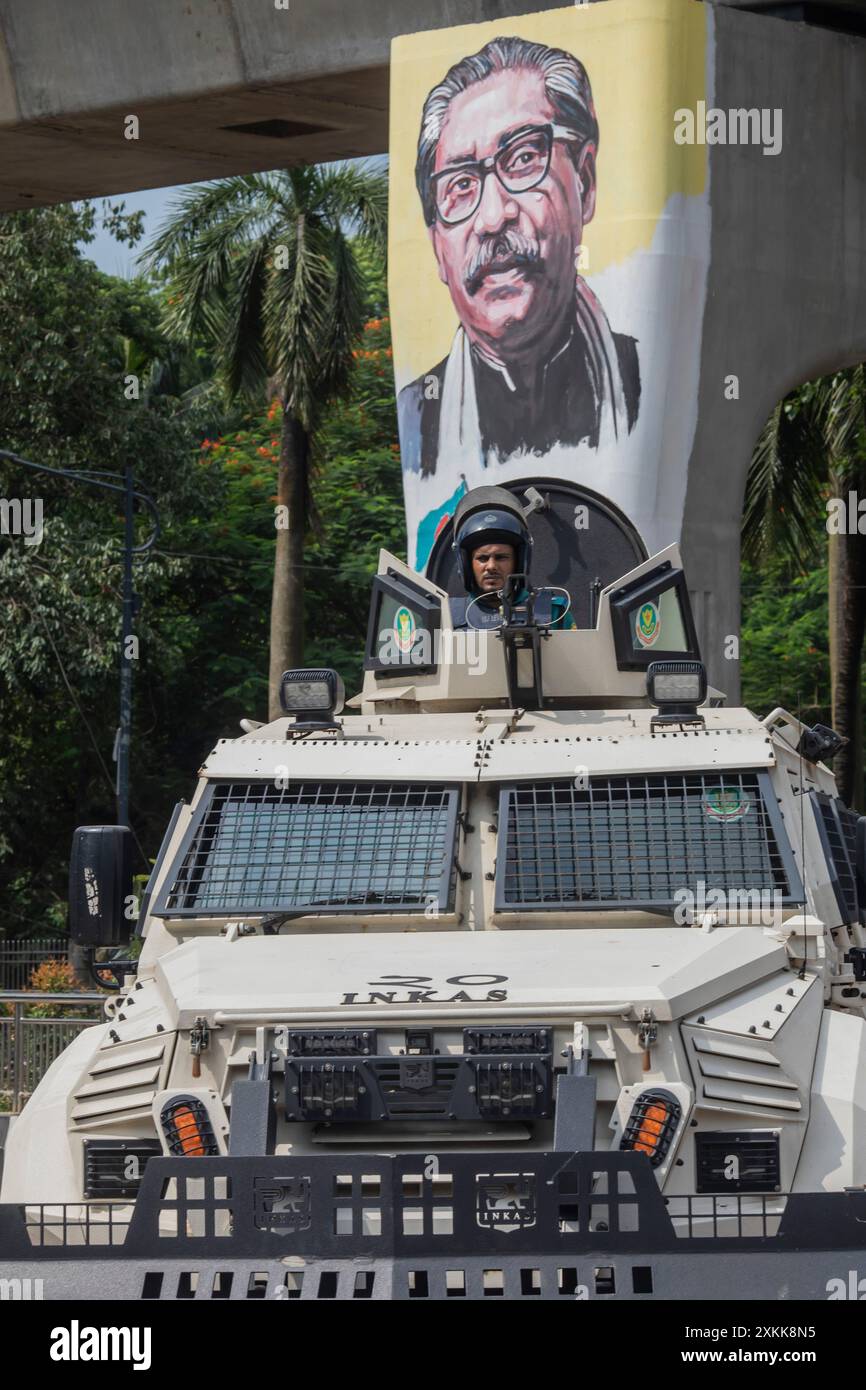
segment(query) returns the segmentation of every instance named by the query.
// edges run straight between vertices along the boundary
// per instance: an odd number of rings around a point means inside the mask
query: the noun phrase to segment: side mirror
[[[129,940],[133,922],[125,916],[126,901],[132,893],[132,832],[126,826],[83,826],[74,831],[70,862],[69,895],[69,926],[71,939],[82,946],[109,947],[122,945]]]

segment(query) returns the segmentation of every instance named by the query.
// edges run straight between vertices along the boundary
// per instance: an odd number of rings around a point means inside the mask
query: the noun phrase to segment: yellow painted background
[[[397,390],[447,355],[457,323],[447,288],[440,282],[414,181],[414,166],[422,106],[427,95],[456,61],[479,50],[494,37],[512,35],[567,49],[585,64],[600,126],[597,208],[582,237],[589,254],[588,279],[650,244],[662,209],[672,193],[700,194],[705,189],[707,148],[674,144],[674,111],[706,98],[707,10],[698,0],[609,0],[507,19],[399,37],[391,45],[389,292]]]

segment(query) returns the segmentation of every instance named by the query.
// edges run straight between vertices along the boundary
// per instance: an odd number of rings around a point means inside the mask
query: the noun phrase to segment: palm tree
[[[347,164],[297,168],[228,178],[185,192],[146,252],[149,267],[164,266],[169,276],[166,332],[182,340],[206,342],[230,398],[278,396],[284,409],[278,472],[275,555],[270,627],[269,718],[279,717],[280,674],[303,661],[304,538],[310,513],[311,450],[323,405],[348,387],[353,344],[363,325],[363,283],[359,255],[372,249],[384,257],[387,220],[387,178],[379,167]]]
[[[866,537],[855,528],[833,526],[826,498],[842,498],[847,506],[849,491],[866,500],[866,366],[860,365],[798,388],[777,405],[760,435],[747,478],[743,525],[744,555],[757,563],[773,551],[784,556],[800,570],[816,555],[817,518],[827,519],[828,594],[832,724],[849,742],[836,757],[835,770],[842,798],[851,805],[863,805],[862,711],[860,674],[866,619]]]

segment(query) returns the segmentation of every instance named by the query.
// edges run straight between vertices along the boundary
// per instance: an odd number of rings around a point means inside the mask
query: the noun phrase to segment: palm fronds
[[[747,559],[759,563],[774,551],[783,554],[797,569],[802,569],[814,551],[815,519],[823,509],[823,486],[827,477],[828,450],[821,426],[820,409],[812,405],[801,408],[796,400],[786,397],[776,407],[769,418],[755,448],[747,479],[742,531],[743,549]]]
[[[387,181],[383,171],[373,165],[338,164],[227,178],[183,194],[146,252],[145,261],[150,268],[162,267],[168,277],[165,331],[178,340],[201,338],[210,343],[219,373],[230,396],[259,392],[268,378],[277,377],[286,404],[308,430],[313,428],[320,401],[344,389],[350,372],[352,345],[362,326],[363,296],[358,250],[369,245],[384,253],[387,217]]]

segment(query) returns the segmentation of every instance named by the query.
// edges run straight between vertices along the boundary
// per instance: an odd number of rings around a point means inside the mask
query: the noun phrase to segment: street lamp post
[[[119,722],[115,744],[117,825],[129,825],[130,745],[131,741],[134,645],[134,620],[138,610],[133,584],[133,556],[148,552],[160,535],[160,522],[156,503],[146,492],[136,489],[131,465],[127,464],[122,475],[101,470],[61,470],[38,464],[9,451],[0,450],[0,459],[58,478],[122,494],[124,499],[123,576],[120,657],[120,701]],[[151,514],[153,528],[150,535],[142,545],[134,545],[134,514],[136,501],[141,501]]]

